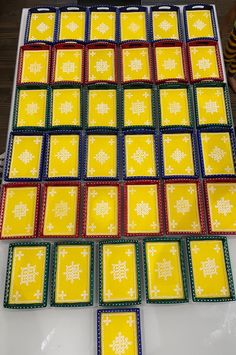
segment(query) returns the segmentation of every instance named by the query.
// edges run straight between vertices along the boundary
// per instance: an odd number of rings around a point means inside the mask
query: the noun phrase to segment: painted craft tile
[[[116,35],[116,13],[111,11],[91,11],[90,14],[90,39],[91,41],[96,40],[108,40],[115,41]]]
[[[203,232],[201,210],[200,201],[199,199],[203,196],[199,196],[198,187],[196,182],[183,181],[182,183],[173,181],[165,183],[165,191],[166,213],[166,222],[167,234],[176,234],[183,233],[199,234]]]
[[[189,104],[188,92],[187,88],[166,88],[160,88],[160,123],[162,127],[175,126],[191,126],[191,116]]]
[[[114,48],[91,48],[89,49],[88,50],[88,81],[116,81],[115,65],[115,52]]]
[[[124,136],[125,154],[125,176],[128,178],[145,176],[146,177],[155,177],[157,174],[156,159],[155,142],[153,134],[143,134],[131,135],[127,134]]]
[[[20,244],[10,244],[9,251],[7,276],[5,294],[4,307],[9,308],[27,308],[46,307],[47,303],[47,293],[48,273],[49,251],[50,245],[47,243],[39,243],[35,244],[25,243]]]
[[[140,314],[139,309],[120,309],[118,310],[113,309],[109,310],[98,310],[98,348],[97,355],[115,355],[119,354],[130,355],[141,355],[142,353],[141,337],[140,326]]]
[[[43,146],[43,135],[27,135],[29,136],[14,135],[12,138],[12,148],[9,162],[8,179],[40,179],[40,173],[41,158]]]
[[[109,89],[101,90],[103,89],[95,90],[97,89],[92,89],[88,91],[88,113],[87,122],[88,128],[99,127],[106,127],[117,128],[117,104],[116,89]]]
[[[49,60],[49,50],[45,48],[46,49],[34,50],[24,50],[23,52],[22,65],[22,69],[20,83],[48,83]]]
[[[80,196],[79,185],[75,185],[74,186],[72,182],[70,185],[60,185],[62,186],[54,185],[48,185],[44,186],[44,198],[41,225],[41,237],[78,237],[78,215]]]
[[[152,90],[148,88],[135,88],[130,89],[124,89],[124,97],[123,108],[124,112],[123,123],[124,127],[141,126],[153,126],[152,98]]]
[[[137,242],[132,242],[128,243],[124,242],[102,243],[101,241],[99,250],[100,268],[100,305],[125,305],[138,304],[141,302],[139,269],[138,262],[139,264],[138,255],[138,246]]]
[[[146,13],[144,12],[138,11],[140,12],[120,12],[120,31],[121,41],[138,40],[142,40],[146,41],[147,39],[146,26]]]
[[[213,38],[214,36],[213,26],[212,24],[211,11],[209,10],[203,9],[205,10],[192,10],[194,11],[188,10],[186,11],[187,25],[188,35],[189,39],[200,38]]]
[[[47,89],[35,89],[31,90],[27,89],[20,89],[17,93],[16,104],[16,108],[14,120],[14,124],[16,128],[29,128],[31,127],[44,128],[46,124],[47,108]]]
[[[60,135],[49,135],[48,157],[47,174],[47,178],[57,178],[61,177],[74,178],[78,177],[80,167],[79,164],[79,157],[80,153],[79,150],[80,142],[80,138],[79,134],[62,134]]]
[[[162,215],[160,207],[160,185],[156,182],[144,183],[140,183],[126,184],[125,187],[125,233],[127,236],[132,235],[145,235],[149,234],[154,235],[158,235],[162,234]]]
[[[173,133],[169,134],[165,132],[162,136],[162,156],[163,154],[164,171],[163,169],[164,176],[192,176],[196,174],[194,163],[194,161],[192,135],[191,133]]]
[[[93,245],[76,242],[72,243],[60,243],[56,244],[54,258],[53,291],[51,303],[52,306],[88,306],[93,304]]]
[[[236,233],[236,181],[232,179],[226,179],[222,181],[213,180],[205,182],[205,190],[207,203],[208,217],[208,225],[210,233],[225,234],[232,234]]]
[[[31,238],[36,237],[37,231],[38,214],[39,194],[39,186],[34,184],[24,185],[19,186],[9,185],[5,184],[3,190],[1,205],[1,232],[0,236],[2,239],[13,238]]]
[[[123,69],[122,67],[123,73],[123,80],[124,82],[136,80],[134,81],[150,81],[151,79],[150,71],[149,52],[149,48],[147,47],[141,47],[139,48],[122,48],[122,55]]]
[[[161,47],[157,46],[155,49],[156,63],[156,74],[157,80],[168,80],[172,79],[177,81],[180,80],[185,80],[185,76],[184,69],[182,54],[182,48],[180,47]]]
[[[150,241],[146,239],[144,245],[145,266],[146,282],[146,291],[147,303],[164,303],[187,302],[188,298],[185,280],[185,273],[183,267],[183,256],[181,255],[183,252],[183,247],[180,240],[163,240],[161,237],[159,240],[155,239],[156,240],[151,239]]]
[[[216,47],[213,45],[206,45],[196,46],[192,45],[194,46],[189,46],[191,65],[192,76],[193,80],[198,80],[203,78],[206,79],[217,78],[215,79],[220,78],[220,74],[218,65]]]
[[[234,160],[231,140],[229,132],[200,132],[201,148],[201,153],[202,151],[204,174],[207,175],[224,175],[235,174]]]
[[[68,49],[68,48],[61,49],[57,48],[56,51],[55,72],[54,75],[54,82],[63,82],[61,81],[70,82],[82,82],[83,75],[82,74],[83,49],[81,48]]]
[[[226,105],[225,99],[224,88],[222,87],[197,87],[196,90],[197,105],[198,119],[198,125],[211,125],[222,124],[227,125],[228,121]]]
[[[118,185],[114,185],[110,184],[104,185],[93,184],[91,185],[87,185],[85,193],[85,199],[86,205],[84,211],[85,215],[84,220],[84,230],[83,237],[119,237],[120,233],[119,230],[119,220],[120,216],[119,203],[120,194]]]
[[[87,156],[86,177],[89,178],[99,177],[116,178],[117,176],[117,135],[87,135]]]
[[[206,301],[210,300],[215,301],[227,301],[234,300],[233,282],[231,273],[230,262],[227,247],[227,242],[226,238],[202,238],[196,238],[196,240],[188,239],[188,249],[191,281],[193,297],[193,301]]]
[[[60,13],[60,23],[59,36],[59,40],[66,40],[70,39],[71,40],[84,41],[85,39],[85,23],[86,15],[85,11],[63,11],[61,12]]]
[[[177,11],[153,11],[152,14],[153,37],[154,40],[173,39],[178,40],[180,39],[178,21],[178,15]]]
[[[54,12],[49,12],[51,13],[45,12],[39,13],[38,11],[37,13],[32,13],[30,19],[29,32],[28,37],[28,41],[48,41],[52,42],[54,38],[54,29],[55,25],[56,13]]]
[[[81,93],[80,88],[54,88],[52,91],[52,108],[51,125],[52,127],[63,126],[77,126],[77,127],[81,126]]]

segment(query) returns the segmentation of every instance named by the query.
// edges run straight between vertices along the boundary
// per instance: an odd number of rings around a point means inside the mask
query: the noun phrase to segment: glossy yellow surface
[[[127,185],[127,221],[128,225],[127,227],[128,233],[159,233],[160,231],[159,217],[158,194],[158,189],[157,185],[153,184],[149,185]]]
[[[90,40],[111,40],[115,41],[116,20],[116,16],[114,12],[102,12],[92,11],[90,17],[91,15],[90,36]]]
[[[13,141],[11,160],[10,164],[9,177],[12,178],[38,178],[39,176],[40,161],[42,148],[43,138],[42,136],[14,136]]]
[[[178,21],[177,12],[175,11],[155,11],[152,13],[153,29],[153,34],[154,40],[169,39],[174,39],[178,40],[179,38]]]
[[[227,116],[225,100],[224,91],[222,87],[198,87],[196,93],[197,91],[197,103],[199,119],[199,124],[203,125],[210,124],[227,124]]]
[[[190,49],[190,54],[192,71],[193,79],[197,79],[206,78],[204,79],[211,78],[219,78],[219,72],[217,60],[216,50],[214,46],[208,46],[191,46]]]
[[[85,303],[90,301],[91,297],[90,293],[91,271],[91,245],[59,245],[57,249],[56,275],[55,296],[55,303]]]
[[[146,20],[145,13],[143,12],[121,12],[120,15],[120,25],[121,37],[121,41],[134,40],[145,40],[147,39],[146,28]]]
[[[79,87],[74,89],[54,89],[53,92],[52,116],[52,126],[68,125],[71,126],[78,126],[81,124],[80,113],[81,115],[80,109],[81,111],[80,102],[80,91]]]
[[[236,183],[230,182],[226,183],[223,182],[219,183],[207,183],[207,194],[209,203],[210,215],[210,220],[211,230],[215,232],[224,231],[228,232],[232,231],[236,231],[236,202],[235,198],[236,194]]]
[[[99,126],[104,127],[116,127],[117,116],[116,104],[117,106],[116,97],[116,90],[111,89],[105,90],[96,90],[92,89],[88,91],[88,127],[95,127]]]
[[[189,126],[190,124],[190,116],[188,100],[187,89],[183,88],[178,89],[160,89],[160,97],[161,119],[161,125],[164,126],[182,126],[180,125]]]
[[[2,238],[6,237],[8,238],[20,236],[26,236],[31,237],[34,233],[35,223],[35,219],[37,192],[37,187],[32,187],[8,187],[6,190],[6,195],[3,219],[2,234]]]
[[[117,355],[119,348],[118,349],[119,344],[125,344],[125,346],[122,345],[122,355],[138,355],[138,350],[137,327],[137,319],[136,312],[111,312],[107,313],[102,313],[101,318],[101,322],[100,326],[101,332],[100,334],[101,338],[101,355]]]
[[[178,242],[147,242],[145,250],[146,256],[147,273],[148,291],[148,298],[151,300],[178,299],[184,299],[184,289],[183,285],[181,265],[180,256],[180,250]]]
[[[88,186],[87,207],[86,235],[90,236],[95,235],[111,235],[115,236],[118,232],[118,186]]]
[[[18,246],[14,247],[12,264],[9,297],[8,304],[39,304],[43,302],[44,282],[45,273],[46,251],[46,246],[28,246],[22,247]]]
[[[23,53],[22,71],[21,76],[21,83],[47,83],[48,81],[48,73],[49,55],[49,51],[47,50],[24,50]]]
[[[69,12],[61,12],[60,19],[60,25],[59,40],[65,40],[69,39],[74,40],[79,40],[84,41],[85,39],[85,12],[81,11],[77,12],[67,11]]]
[[[182,49],[179,47],[156,47],[155,50],[156,60],[156,64],[157,76],[158,80],[179,79],[184,79],[184,72],[182,54]]]
[[[79,139],[80,139],[79,135],[51,135],[50,138],[49,161],[48,168],[48,177],[74,177],[78,176],[79,158]]]
[[[150,80],[150,72],[149,53],[148,48],[144,48],[140,47],[141,48],[126,48],[122,49],[123,67],[123,80],[125,81],[136,80]]]
[[[88,80],[91,81],[100,81],[98,80],[105,81],[115,81],[115,56],[114,49],[112,48],[105,48],[101,49],[89,49],[88,54],[89,58],[88,67]]]
[[[126,177],[133,176],[156,176],[156,169],[154,136],[150,134],[143,134],[141,135],[125,135],[125,147],[126,169]]]
[[[229,297],[230,293],[227,274],[224,253],[223,244],[221,240],[204,240],[200,241],[191,241],[190,244],[191,255],[193,267],[194,287],[196,298],[215,298]]]
[[[198,206],[197,191],[197,187],[195,183],[168,183],[166,188],[167,190],[166,194],[167,202],[168,226],[169,232],[190,232],[195,233],[201,231],[199,211]]]
[[[53,235],[64,236],[74,236],[76,232],[77,212],[78,205],[79,201],[78,192],[78,186],[49,186],[47,189],[47,194],[46,201],[44,222],[43,231],[43,235],[48,236]]]
[[[136,262],[136,250],[134,242],[129,244],[123,243],[125,244],[109,244],[103,245],[102,250],[103,255],[102,258],[102,282],[103,286],[102,297],[103,302],[119,302],[137,301],[138,297],[137,275]]]
[[[151,89],[124,89],[124,126],[140,126],[145,125],[150,126],[153,124],[152,111],[152,93]]]
[[[68,81],[81,82],[82,80],[82,49],[57,49],[56,54],[55,75],[54,81]]]
[[[205,175],[229,174],[234,174],[235,172],[233,157],[230,136],[229,132],[201,132],[201,139],[203,155]]]
[[[37,40],[46,41],[53,41],[54,37],[54,31],[56,14],[51,12],[51,13],[46,12],[42,13],[38,12],[32,14],[30,20],[29,32],[28,41],[33,41]]]
[[[205,38],[212,37],[214,36],[210,10],[188,10],[187,13],[187,25],[189,37],[190,39],[194,38],[198,38],[205,37]]]
[[[163,149],[164,169],[164,173],[166,176],[177,175],[194,175],[195,171],[194,166],[193,153],[192,142],[192,138],[190,133],[177,133],[173,134],[163,134],[162,138],[163,140]]]

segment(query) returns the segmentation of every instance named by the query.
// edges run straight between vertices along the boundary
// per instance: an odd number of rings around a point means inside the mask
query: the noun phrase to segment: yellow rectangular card
[[[59,21],[60,25],[59,30],[59,35],[58,39],[61,41],[72,40],[80,41],[84,41],[85,39],[85,32],[86,12],[84,11],[61,11],[59,16]]]
[[[212,38],[214,37],[214,33],[212,20],[211,11],[207,9],[203,9],[205,10],[187,10],[186,13],[187,27],[188,37],[189,39],[208,38]]]
[[[115,41],[116,39],[116,12],[114,11],[90,11],[90,41],[98,40],[102,40]]]
[[[40,12],[40,10],[34,13],[31,13],[30,16],[28,25],[29,27],[28,32],[27,41],[46,41],[53,42],[54,40],[55,21],[56,19],[56,12],[50,12],[49,8],[48,11],[44,12]]]
[[[121,41],[140,40],[146,41],[147,39],[146,18],[147,15],[145,11],[127,11],[123,12],[120,12],[120,36]]]
[[[54,47],[54,69],[53,82],[75,82],[79,83],[83,82],[83,46],[79,44],[59,44]]]
[[[190,45],[189,48],[191,63],[191,75],[193,82],[194,80],[198,81],[202,79],[221,79],[221,70],[219,62],[218,55],[217,45],[209,45]]]
[[[105,47],[99,46],[95,44],[87,48],[88,52],[87,57],[87,79],[86,77],[87,82],[94,82],[98,81],[111,82],[116,82],[116,66],[115,45],[110,44]]]
[[[125,45],[121,47],[122,55],[122,82],[135,81],[152,81],[151,74],[150,62],[149,53],[149,49],[148,45],[143,45],[132,47],[132,45]]]
[[[171,39],[178,40],[180,39],[178,19],[178,15],[177,11],[152,11],[152,15],[153,37],[154,40],[160,40]]]
[[[182,48],[181,46],[159,46],[159,45],[155,47],[156,70],[156,77],[157,81],[185,81],[185,72],[183,59]]]

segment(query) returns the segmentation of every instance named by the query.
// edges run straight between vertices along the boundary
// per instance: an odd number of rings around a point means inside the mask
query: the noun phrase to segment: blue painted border
[[[88,17],[87,26],[87,34],[86,41],[90,43],[101,41],[106,42],[113,43],[117,44],[119,42],[119,38],[118,29],[119,31],[118,24],[118,8],[114,6],[108,5],[100,5],[96,6],[88,7],[88,12],[87,19]],[[115,39],[113,40],[105,39],[96,39],[92,40],[90,39],[91,31],[91,13],[94,12],[114,12],[115,14]]]
[[[150,42],[149,23],[149,18],[148,9],[146,6],[136,5],[130,5],[128,6],[121,7],[117,10],[119,11],[118,16],[118,23],[117,23],[119,30],[119,42],[122,43],[126,43],[139,42],[141,43]],[[122,12],[128,12],[126,13],[133,12],[144,12],[145,14],[146,35],[146,39],[144,40],[135,39],[131,40],[121,40],[121,23],[120,16]]]
[[[58,9],[57,25],[56,30],[56,35],[55,39],[56,43],[64,43],[69,41],[78,43],[83,44],[86,42],[87,34],[87,25],[88,11],[86,7],[74,5],[66,5],[68,6],[63,6]],[[84,36],[84,40],[68,39],[61,40],[59,39],[60,31],[60,27],[61,13],[63,12],[84,12],[85,14],[85,21]]]

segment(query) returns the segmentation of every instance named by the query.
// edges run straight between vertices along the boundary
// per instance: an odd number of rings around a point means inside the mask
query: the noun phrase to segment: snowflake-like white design
[[[168,109],[171,114],[175,114],[175,115],[180,112],[181,112],[182,107],[180,103],[175,101],[174,102],[170,102],[168,108]]]
[[[219,106],[218,106],[216,101],[214,101],[210,100],[206,102],[204,107],[206,112],[212,114],[217,113],[219,108]]]
[[[147,157],[148,157],[148,153],[140,148],[139,146],[134,153],[133,152],[132,159],[135,160],[138,164],[142,164]]]
[[[219,200],[217,200],[217,202],[215,206],[215,207],[218,211],[219,214],[224,214],[222,215],[227,216],[230,212],[231,214],[231,211],[233,207],[233,206],[230,202],[229,200],[225,200],[225,198],[223,197]]]
[[[55,217],[62,219],[63,217],[67,216],[70,209],[70,208],[67,202],[66,202],[62,200],[60,202],[55,204],[55,208],[53,209]]]
[[[175,60],[170,58],[166,59],[168,60],[164,60],[163,65],[164,69],[167,70],[171,71],[172,70],[176,68],[176,64],[177,64]]]
[[[131,60],[129,66],[132,71],[136,71],[137,72],[141,70],[142,68],[142,61],[140,59],[134,58],[135,59]]]
[[[68,74],[69,73],[74,73],[75,71],[75,63],[70,61],[66,61],[68,62],[64,62],[62,65],[62,70],[63,72]]]
[[[36,27],[38,31],[42,33],[46,31],[48,28],[48,26],[43,22],[42,22]]]
[[[213,275],[217,275],[217,269],[220,267],[216,264],[215,259],[210,259],[209,256],[206,260],[201,262],[201,267],[200,269],[203,273],[204,277],[208,277],[208,275],[211,279]]]
[[[56,157],[64,163],[71,157],[71,153],[66,149],[64,147],[59,151],[57,152]]]
[[[38,104],[33,102],[31,103],[30,103],[26,105],[26,111],[28,115],[33,115],[37,113],[38,111]]]
[[[202,20],[198,19],[193,25],[194,27],[200,31],[204,30],[202,29],[205,28],[206,25]]]
[[[36,281],[36,277],[39,273],[36,270],[36,265],[31,265],[29,262],[26,267],[21,267],[21,271],[19,275],[18,276],[20,279],[20,283],[21,285],[25,284],[27,287],[30,283],[34,283]]]
[[[96,161],[100,163],[102,165],[109,159],[109,155],[101,149],[94,157]]]
[[[210,68],[212,63],[211,63],[209,59],[203,58],[201,59],[199,59],[197,65],[198,66],[200,70],[204,70],[205,71]]]
[[[32,153],[25,149],[18,157],[24,164],[28,164],[30,161],[34,159],[34,155]]]
[[[119,332],[115,339],[112,342],[109,346],[112,350],[114,354],[119,355],[125,354],[130,345],[132,345],[132,342],[120,332]]]
[[[225,152],[225,151],[220,148],[216,146],[215,146],[213,150],[209,153],[209,155],[212,159],[218,163],[223,159],[226,153]]]
[[[121,262],[120,259],[117,264],[112,264],[112,271],[110,272],[113,276],[113,280],[118,280],[120,283],[123,279],[127,279],[127,273],[129,270],[126,265],[126,261]]]
[[[192,206],[186,198],[185,200],[182,196],[181,199],[177,200],[175,205],[174,206],[178,214],[179,213],[180,213],[184,215],[189,212],[190,212],[191,206]]]
[[[140,116],[141,114],[145,112],[145,109],[146,107],[143,101],[141,101],[137,100],[137,101],[132,102],[130,109],[132,113],[132,114]]]
[[[69,23],[66,25],[66,28],[70,30],[72,32],[74,32],[78,27],[78,25],[74,22],[73,21]]]
[[[72,261],[70,265],[66,265],[66,271],[63,273],[66,277],[66,281],[71,281],[69,282],[74,283],[74,280],[80,280],[80,273],[82,273],[82,270],[80,268],[80,264],[76,264]]]
[[[95,208],[94,209],[95,212],[97,216],[101,216],[103,219],[105,215],[107,215],[110,209],[109,203],[104,201],[103,199],[102,201],[97,203]]]
[[[129,30],[134,33],[137,32],[140,27],[139,25],[133,22],[132,21],[128,27]]]
[[[167,278],[172,276],[172,270],[174,269],[172,265],[170,260],[166,260],[165,258],[161,261],[163,262],[158,262],[156,263],[156,267],[155,272],[157,272],[159,278],[164,278],[164,280],[167,280]]]
[[[71,112],[72,112],[73,106],[71,102],[67,101],[64,101],[66,102],[60,104],[60,112],[63,114],[67,114]]]
[[[169,22],[167,20],[163,20],[159,25],[159,26],[162,30],[166,32],[172,27],[174,26]]]
[[[14,213],[14,217],[19,219],[20,220],[27,215],[27,213],[29,210],[26,204],[25,204],[20,201],[19,203],[15,205],[13,210],[12,211],[13,215]]]
[[[148,215],[149,215],[149,214],[151,210],[151,209],[148,203],[143,202],[145,201],[140,201],[142,202],[136,204],[136,206],[135,210],[137,215],[142,217],[143,218]]]
[[[107,71],[108,71],[108,70],[110,66],[107,61],[105,61],[101,59],[102,60],[97,61],[94,67],[98,73],[99,72],[103,73]]]
[[[103,115],[108,113],[110,109],[108,105],[102,102],[98,104],[97,103],[96,110],[99,114]]]
[[[29,70],[30,72],[35,74],[41,72],[42,66],[40,63],[34,62],[35,63],[31,63],[29,66]]]
[[[108,26],[104,23],[100,23],[96,28],[98,32],[102,33],[103,34],[107,32],[109,28],[109,26]]]
[[[171,158],[177,162],[178,163],[180,163],[186,156],[186,154],[178,148],[171,154]]]

